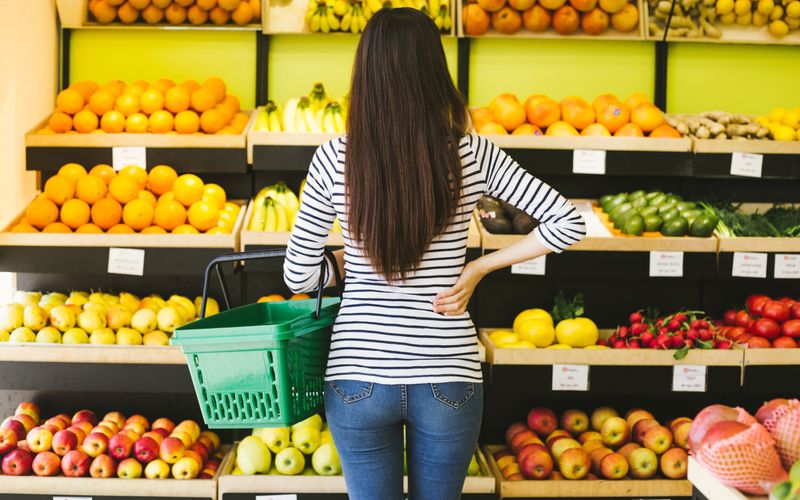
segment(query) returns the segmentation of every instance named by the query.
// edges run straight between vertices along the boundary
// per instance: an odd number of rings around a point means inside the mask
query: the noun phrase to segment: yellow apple
[[[62,344],[89,344],[89,338],[85,330],[81,328],[72,328],[63,333],[62,339]]]
[[[143,341],[141,333],[131,328],[122,328],[117,331],[116,336],[116,343],[120,345],[141,345]]]
[[[116,344],[116,336],[115,331],[107,327],[96,330],[90,334],[90,344]]]
[[[61,343],[61,332],[52,326],[48,326],[40,330],[36,335],[36,343]]]
[[[163,332],[159,330],[154,330],[144,335],[143,340],[143,345],[164,346],[169,345],[169,337]]]
[[[137,311],[131,318],[131,326],[136,330],[142,334],[146,334],[156,329],[157,323],[157,314],[150,309],[145,308]]]

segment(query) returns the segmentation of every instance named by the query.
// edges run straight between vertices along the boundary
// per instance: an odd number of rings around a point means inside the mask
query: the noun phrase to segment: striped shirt
[[[560,252],[586,235],[584,221],[573,205],[556,191],[524,170],[510,157],[486,138],[470,134],[460,141],[459,152],[463,167],[462,202],[449,228],[434,239],[425,253],[417,270],[412,272],[400,283],[390,284],[372,268],[369,261],[349,237],[344,192],[345,139],[337,138],[318,147],[311,164],[300,208],[288,245],[284,268],[284,281],[294,293],[311,291],[317,287],[326,238],[336,217],[340,219],[345,248],[345,285],[339,314],[334,324],[326,375],[326,380],[349,379],[386,384],[479,382],[482,378],[475,328],[468,314],[444,316],[433,311],[432,302],[436,294],[453,286],[461,274],[465,261],[469,221],[479,198],[486,194],[502,199],[524,211],[540,222],[533,232],[541,243],[554,252]]]

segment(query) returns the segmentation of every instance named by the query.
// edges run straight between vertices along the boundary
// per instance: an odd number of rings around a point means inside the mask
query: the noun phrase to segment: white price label
[[[55,496],[54,495],[53,500],[92,500],[92,497],[84,497],[64,496]]]
[[[520,263],[511,266],[511,273],[515,274],[536,275],[545,276],[546,262],[546,255]]]
[[[135,166],[146,169],[146,147],[112,147],[112,166],[115,171],[119,171],[128,166]]]
[[[589,365],[584,365],[553,364],[552,369],[552,391],[589,391]]]
[[[121,274],[137,276],[143,276],[145,254],[145,250],[141,249],[115,248],[111,247],[109,251],[108,268],[107,272],[111,274]]]
[[[652,277],[683,277],[684,252],[680,251],[650,251],[649,274]]]
[[[731,175],[741,176],[758,178],[762,177],[763,154],[741,153],[732,153],[731,167],[730,171]]]
[[[587,174],[604,175],[606,172],[606,150],[587,150],[575,149],[573,156],[573,173],[578,174]]]
[[[673,377],[672,388],[673,392],[705,392],[707,385],[706,379],[707,367],[703,365],[675,365],[673,368]]]
[[[733,257],[732,276],[736,277],[759,278],[767,278],[767,263],[768,255],[765,253],[741,252],[735,252]]]
[[[298,494],[282,494],[280,495],[256,495],[255,500],[298,500]]]
[[[800,278],[800,254],[775,254],[775,259],[774,278],[779,279],[796,279]]]

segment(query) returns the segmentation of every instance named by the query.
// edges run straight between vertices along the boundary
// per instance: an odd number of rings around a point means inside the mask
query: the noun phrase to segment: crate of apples
[[[118,412],[110,412],[101,419],[91,410],[80,410],[72,416],[60,414],[45,420],[41,418],[38,406],[31,402],[23,402],[17,408],[14,416],[7,417],[0,426],[0,449],[2,471],[5,476],[50,476],[108,478],[189,479],[213,479],[221,462],[219,437],[211,431],[203,431],[195,421],[185,420],[177,424],[168,418],[159,418],[151,422],[142,415],[125,416]]]
[[[725,312],[723,318],[724,326],[720,327],[721,334],[731,341],[745,345],[749,348],[797,348],[800,341],[800,302],[787,296],[775,300],[764,294],[755,294],[747,297],[745,307],[741,309],[730,309]]]
[[[632,409],[622,416],[612,407],[600,407],[589,414],[577,409],[568,409],[559,416],[550,408],[536,407],[529,411],[526,421],[515,422],[508,427],[505,436],[506,446],[491,454],[504,479],[509,481],[566,479],[570,480],[593,479],[621,480],[626,479],[681,479],[686,477],[688,457],[688,437],[692,422],[688,417],[675,418],[662,426],[650,412],[640,408]]]

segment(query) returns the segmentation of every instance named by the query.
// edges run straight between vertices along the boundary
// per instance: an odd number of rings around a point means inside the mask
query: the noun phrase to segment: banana
[[[427,14],[429,13],[428,5],[426,0],[415,0],[414,8]]]
[[[310,107],[310,102],[308,96],[303,96],[300,100],[296,109],[296,113],[295,117],[297,130],[299,132],[311,132],[310,124],[306,114],[307,112],[313,117],[313,112]],[[311,122],[313,123],[313,118]]]
[[[284,131],[289,132],[297,132],[296,115],[296,111],[298,106],[299,100],[298,98],[292,98],[287,101],[284,109],[283,118],[283,127]]]
[[[299,189],[298,198],[301,202],[302,200],[302,195],[306,185],[307,180],[305,177],[301,182]]]
[[[334,117],[335,131],[337,133],[345,133],[345,122],[341,106],[339,106],[335,111],[333,117]]]
[[[267,112],[263,109],[259,112],[255,126],[255,131],[270,131]]]
[[[380,0],[366,0],[366,4],[369,8],[372,13],[376,13],[384,7],[383,2]]]
[[[338,16],[344,16],[349,10],[349,3],[345,0],[335,0],[334,5],[333,3],[334,9],[334,13]]]
[[[248,230],[252,231],[259,231],[263,230],[266,219],[266,208],[264,202],[264,197],[255,197],[253,204],[254,208],[253,213]]]
[[[330,29],[330,26],[326,10],[324,10],[319,13],[320,23],[320,31],[323,33],[329,33]],[[325,9],[324,6],[323,9]]]
[[[284,191],[285,203],[288,208],[295,212],[299,210],[300,204],[299,199],[291,189],[284,185]]]
[[[429,0],[428,4],[428,8],[429,14],[431,17],[435,19],[439,15],[440,5],[440,0]]]
[[[276,108],[273,112],[270,113],[269,118],[270,131],[283,131],[282,125],[280,119],[280,109]]]
[[[327,7],[327,15],[328,21],[331,31],[340,31],[340,22],[339,18],[335,14],[334,8],[332,5]]]
[[[439,30],[440,31],[442,31],[444,24],[444,19],[441,15],[437,15],[433,20],[436,26]]]
[[[352,18],[352,8],[349,8],[347,12],[343,16],[341,20],[340,27],[343,32],[351,31],[350,29]]]
[[[359,18],[359,32],[363,32],[366,27],[367,21],[368,20],[364,17],[363,13],[360,13]]]
[[[333,120],[333,116],[331,112],[331,103],[326,108],[323,113],[321,122],[322,124],[322,131],[326,133],[331,133],[335,132],[335,124]]]
[[[324,108],[328,100],[328,97],[323,84],[320,82],[314,83],[314,85],[308,95],[309,104],[311,108],[315,112]]]
[[[274,199],[268,196],[265,200],[266,210],[266,222],[264,228],[265,231],[273,232],[277,231],[278,216],[275,205]]]
[[[370,8],[369,3],[368,1],[362,1],[361,9],[362,11],[362,15],[368,20],[371,18],[374,13],[374,11]]]
[[[342,231],[341,225],[340,221],[338,217],[336,217],[332,226],[331,231],[331,232],[336,233],[341,233]]]
[[[309,27],[312,32],[319,32],[321,28],[321,20],[320,11],[316,10],[311,18],[310,22]]]
[[[306,107],[303,111],[306,125],[309,132],[318,133],[322,131],[320,124],[316,117],[314,113],[310,108],[311,107]]]

